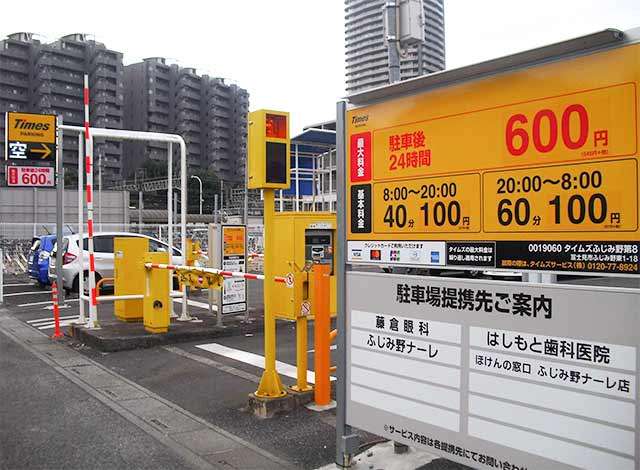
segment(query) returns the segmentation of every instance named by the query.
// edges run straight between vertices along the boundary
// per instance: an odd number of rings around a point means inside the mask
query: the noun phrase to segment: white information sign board
[[[640,345],[638,337],[640,293],[632,289],[549,285],[349,272],[347,276],[347,423],[395,441],[402,442],[479,469],[613,469],[630,470],[639,468],[638,447],[638,366]]]

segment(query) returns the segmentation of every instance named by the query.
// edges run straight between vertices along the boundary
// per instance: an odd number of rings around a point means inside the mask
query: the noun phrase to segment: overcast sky
[[[251,109],[268,108],[291,111],[292,131],[297,132],[305,125],[335,118],[335,101],[344,94],[344,5],[342,0],[218,0],[177,2],[132,0],[88,1],[48,1],[11,2],[4,0],[2,7],[1,36],[18,31],[29,31],[41,34],[43,40],[52,40],[61,35],[77,32],[88,33],[111,48],[123,52],[125,64],[136,62],[145,57],[163,56],[184,66],[194,66],[202,73],[228,78],[249,91]],[[610,27],[629,29],[640,25],[640,0],[519,0],[445,0],[446,60],[448,69],[558,41]]]

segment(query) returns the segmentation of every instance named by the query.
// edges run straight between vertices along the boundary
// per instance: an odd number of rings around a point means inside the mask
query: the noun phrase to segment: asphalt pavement
[[[314,469],[332,463],[335,455],[335,409],[316,413],[303,407],[264,421],[245,410],[248,396],[256,390],[262,372],[264,336],[258,333],[138,350],[102,353],[66,338],[63,345],[54,345],[72,356],[63,355],[64,360],[88,361],[89,366],[66,368],[50,362],[29,341],[48,346],[51,342],[46,336],[54,331],[49,291],[22,279],[5,278],[5,301],[1,327],[6,329],[9,321],[15,322],[9,330],[20,327],[34,335],[30,340],[0,334],[0,376],[20,378],[0,384],[3,399],[0,408],[3,424],[0,434],[0,450],[0,468],[288,468]],[[282,380],[285,385],[294,385],[296,353],[295,324],[279,320],[277,330],[277,357]],[[63,328],[79,314],[77,298],[72,297],[61,312]],[[424,469],[455,470],[463,467],[441,459],[425,465]],[[262,295],[261,285],[255,283],[249,293],[250,304],[255,311]],[[313,370],[313,327],[309,324],[308,369]],[[362,449],[380,438],[362,432]],[[118,407],[125,402],[138,415],[138,422]],[[111,315],[110,306],[100,306],[99,315]],[[195,306],[191,314],[206,315],[206,309]],[[153,403],[137,402],[138,393]],[[178,413],[179,419],[167,418],[169,412]],[[108,387],[104,387],[105,374],[109,374]],[[204,438],[197,433],[208,433],[214,437]],[[93,370],[98,376],[83,376]],[[184,442],[189,433],[194,433],[190,441]],[[212,447],[207,442],[223,442]]]
[[[127,468],[150,469],[165,468],[169,469],[198,468],[125,419],[60,374],[56,370],[6,335],[0,334],[0,388],[1,401],[0,406],[0,469],[66,468],[72,469],[89,468]]]

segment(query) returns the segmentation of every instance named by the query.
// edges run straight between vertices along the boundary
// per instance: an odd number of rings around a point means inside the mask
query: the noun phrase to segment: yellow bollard
[[[143,322],[145,330],[152,333],[167,333],[170,322],[170,275],[171,271],[158,269],[145,269],[145,293],[143,301]],[[169,253],[153,252],[155,253],[146,253],[144,257],[144,263],[169,264]]]
[[[145,288],[145,278],[143,262],[143,258],[149,250],[149,240],[141,237],[114,237],[114,292],[115,296],[142,294]],[[143,314],[143,301],[135,299],[115,300],[114,305],[114,313],[119,320],[129,322],[141,321]]]
[[[291,387],[291,389],[297,392],[303,392],[312,390],[313,387],[310,386],[307,381],[307,371],[308,365],[307,356],[308,334],[308,320],[306,316],[299,315],[296,319],[296,355],[297,377],[297,384]]]

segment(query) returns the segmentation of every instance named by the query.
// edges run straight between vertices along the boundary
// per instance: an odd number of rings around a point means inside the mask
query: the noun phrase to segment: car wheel
[[[89,272],[85,273],[84,291],[84,295],[89,296],[88,273]],[[101,278],[101,276],[97,273],[95,273],[95,279],[96,285]]]

